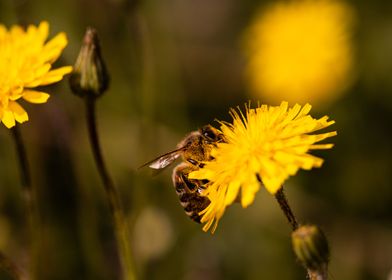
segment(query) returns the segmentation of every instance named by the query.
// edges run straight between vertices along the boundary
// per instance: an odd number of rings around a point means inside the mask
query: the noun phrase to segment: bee
[[[174,168],[172,175],[172,180],[181,205],[184,208],[186,215],[199,224],[201,220],[199,213],[203,210],[210,204],[210,200],[201,194],[206,187],[208,180],[197,180],[188,178],[189,173],[203,167],[203,162],[212,160],[211,150],[218,142],[224,142],[223,134],[209,124],[196,131],[190,133],[177,145],[177,149],[162,155],[151,161],[143,165],[158,170],[167,167],[181,156],[183,161]]]

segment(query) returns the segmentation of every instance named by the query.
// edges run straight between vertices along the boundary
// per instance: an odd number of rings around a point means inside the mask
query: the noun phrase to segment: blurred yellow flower
[[[245,115],[239,110],[231,110],[233,124],[222,122],[220,129],[225,139],[225,143],[218,143],[211,153],[214,160],[206,162],[203,167],[189,175],[190,179],[208,180],[209,182],[203,195],[207,196],[211,202],[209,206],[200,213],[202,217],[201,222],[206,223],[203,230],[207,231],[215,221],[212,232],[216,229],[217,223],[224,213],[226,207],[234,202],[238,196],[241,201],[242,206],[246,207],[251,204],[262,183],[270,194],[275,194],[289,176],[295,175],[300,168],[308,170],[314,167],[321,167],[323,159],[308,154],[308,150],[332,148],[333,144],[314,144],[329,137],[337,135],[335,131],[318,134],[314,134],[314,132],[332,125],[335,121],[329,121],[327,115],[317,120],[308,115],[311,109],[309,103],[302,107],[297,104],[290,109],[287,102],[283,102],[278,106],[261,105],[253,109],[246,105]]]
[[[245,34],[244,50],[248,57],[246,73],[250,89],[253,93],[271,102],[280,102],[280,100],[303,103],[309,102],[318,104],[336,99],[350,84],[353,79],[353,48],[351,38],[354,19],[354,11],[349,5],[339,1],[319,0],[304,0],[302,1],[291,1],[274,3],[268,8],[257,15]]]
[[[48,37],[49,25],[46,21],[40,23],[38,27],[31,25],[25,30],[20,26],[14,25],[8,31],[4,25],[0,24],[0,121],[8,128],[15,126],[15,121],[22,123],[28,120],[28,115],[21,105],[15,102],[21,98],[31,103],[45,103],[49,97],[49,94],[39,91],[33,89],[36,87],[51,84],[60,81],[64,75],[71,72],[72,66],[67,66],[52,70],[52,63],[56,61],[67,44],[67,39],[65,33],[60,33],[48,42],[44,43]]]

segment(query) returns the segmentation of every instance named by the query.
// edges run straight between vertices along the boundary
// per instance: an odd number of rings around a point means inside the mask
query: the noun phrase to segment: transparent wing
[[[171,154],[165,155],[148,164],[149,167],[153,169],[162,169],[166,167],[176,160],[180,155],[180,153],[175,153]]]
[[[162,169],[168,166],[181,156],[181,152],[182,152],[184,148],[180,148],[180,149],[175,150],[162,155],[151,161],[146,163],[139,168],[141,168],[147,166],[153,169]]]

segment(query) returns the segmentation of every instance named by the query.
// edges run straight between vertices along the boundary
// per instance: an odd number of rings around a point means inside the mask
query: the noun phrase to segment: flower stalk
[[[38,248],[37,237],[38,239],[37,229],[39,228],[38,217],[38,209],[36,200],[36,196],[34,190],[32,186],[29,165],[26,151],[24,143],[19,127],[19,125],[16,125],[10,129],[14,142],[19,164],[20,176],[23,194],[26,206],[26,210],[28,218],[29,228],[31,241],[30,266],[30,276],[32,280],[36,278]],[[13,268],[10,262],[9,264],[9,268]],[[18,275],[13,273],[12,275]]]
[[[287,219],[291,226],[293,231],[295,231],[298,227],[298,223],[294,214],[290,207],[287,199],[284,193],[283,188],[282,186],[281,190],[280,188],[275,195],[275,197],[280,207]]]
[[[32,186],[31,182],[31,178],[29,170],[29,166],[25,147],[20,130],[18,125],[16,125],[10,129],[14,141],[17,154],[20,172],[20,176],[23,193],[25,199],[29,209],[33,209],[33,204],[34,198]]]
[[[88,28],[86,32],[80,52],[74,67],[74,71],[71,75],[70,80],[71,89],[74,94],[84,99],[86,110],[86,119],[90,143],[97,169],[102,181],[114,226],[116,240],[123,276],[127,280],[132,280],[136,279],[134,268],[131,248],[129,240],[130,235],[127,222],[118,192],[113,180],[109,173],[104,160],[100,143],[96,119],[96,100],[107,90],[109,83],[109,76],[103,59],[101,53],[97,33],[93,28]]]
[[[130,238],[127,222],[118,193],[114,183],[108,171],[103,157],[98,134],[96,121],[95,98],[88,95],[85,99],[87,118],[87,123],[90,142],[97,169],[103,183],[110,210],[113,220],[121,264],[123,269],[124,279],[129,280],[135,279],[135,274],[133,270],[133,265],[132,254],[129,239]]]

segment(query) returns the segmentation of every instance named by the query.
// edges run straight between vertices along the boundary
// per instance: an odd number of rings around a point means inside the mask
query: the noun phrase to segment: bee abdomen
[[[183,207],[186,214],[188,216],[195,222],[200,223],[201,217],[199,214],[202,211],[210,204],[210,200],[206,197],[202,196],[200,190],[203,182],[196,180],[189,180],[187,176],[190,171],[194,170],[195,167],[185,162],[180,164],[174,169],[173,174],[173,183],[181,205]]]
[[[186,213],[190,218],[196,222],[200,223],[201,217],[199,213],[205,209],[210,203],[210,200],[206,197],[204,197],[197,193],[192,193],[189,197],[187,204],[184,208],[184,209]]]

